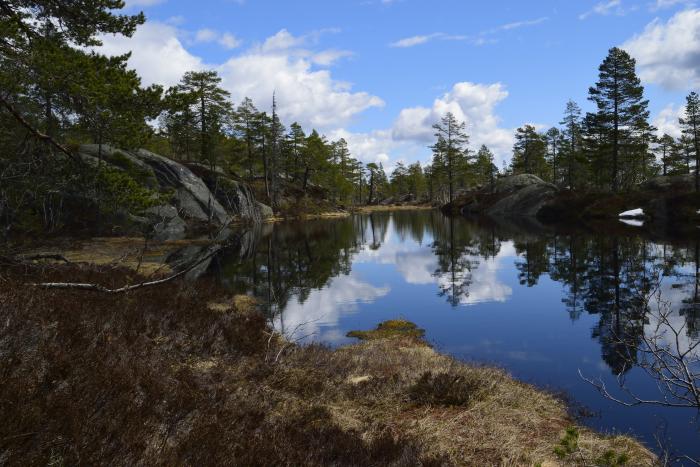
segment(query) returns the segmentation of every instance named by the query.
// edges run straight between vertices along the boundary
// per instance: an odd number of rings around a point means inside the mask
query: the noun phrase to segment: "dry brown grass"
[[[199,282],[195,288],[181,281],[116,297],[75,291],[38,290],[24,285],[28,281],[66,279],[97,282],[109,287],[134,277],[127,269],[66,266],[46,268],[24,267],[0,274],[0,414],[0,465],[82,464],[155,465],[572,465],[595,465],[608,450],[628,456],[630,466],[653,465],[654,457],[639,444],[625,437],[608,438],[580,428],[576,448],[562,460],[553,453],[571,422],[562,401],[513,379],[500,370],[466,365],[437,353],[415,336],[373,340],[335,350],[320,345],[292,346],[271,335],[264,319],[255,310],[249,297],[232,297],[212,285]],[[284,346],[280,359],[274,358]]]

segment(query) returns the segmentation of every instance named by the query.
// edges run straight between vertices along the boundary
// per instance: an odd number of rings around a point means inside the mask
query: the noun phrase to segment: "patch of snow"
[[[644,225],[644,221],[640,220],[628,219],[618,219],[623,223],[632,226],[637,227],[641,227]]]
[[[636,209],[630,210],[623,212],[619,214],[619,217],[623,218],[628,217],[640,217],[644,216],[644,212],[642,208],[638,208]]]

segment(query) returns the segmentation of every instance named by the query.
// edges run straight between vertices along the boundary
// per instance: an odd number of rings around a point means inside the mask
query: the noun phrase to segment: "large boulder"
[[[191,163],[186,165],[144,150],[125,151],[108,145],[89,144],[80,147],[79,154],[83,161],[94,166],[105,164],[112,168],[128,173],[133,179],[148,188],[171,196],[168,202],[136,215],[125,213],[129,225],[145,232],[149,231],[158,240],[170,240],[183,238],[189,233],[201,231],[205,224],[224,226],[233,220],[240,220],[256,224],[262,220],[273,216],[272,209],[256,200],[253,192],[249,185],[232,177],[217,167],[213,170],[201,164]]]
[[[549,183],[545,182],[537,176],[530,174],[521,174],[500,179],[496,184],[494,190],[497,195],[500,195],[498,200],[486,209],[486,213],[492,216],[524,216],[535,217],[540,210],[554,197],[558,190],[555,186]]]
[[[248,184],[237,180],[226,174],[222,169],[217,167],[213,170],[204,165],[196,163],[191,163],[187,165],[193,172],[203,180],[216,199],[226,210],[229,214],[234,216],[240,220],[247,222],[256,223],[263,219],[271,216],[263,213],[259,203],[256,200],[253,191]]]
[[[174,204],[182,218],[205,222],[212,221],[222,225],[230,221],[230,216],[211,192],[202,179],[198,177],[188,168],[182,164],[142,149],[134,151],[126,151],[108,146],[110,145],[81,145],[79,152],[83,159],[94,164],[104,162],[127,172],[137,180],[152,188],[157,188],[161,191],[172,191]]]
[[[644,182],[641,186],[641,189],[655,191],[667,191],[671,190],[686,191],[694,189],[695,178],[694,174],[682,174],[684,175],[660,176],[652,178]]]

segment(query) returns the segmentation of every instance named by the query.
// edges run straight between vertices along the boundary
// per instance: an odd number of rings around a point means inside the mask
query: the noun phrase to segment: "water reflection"
[[[655,382],[637,372],[643,338],[656,328],[660,306],[671,311],[672,324],[681,330],[686,349],[700,338],[700,313],[699,278],[700,242],[696,239],[674,243],[637,236],[622,236],[601,232],[558,232],[449,218],[435,211],[399,212],[353,216],[349,218],[266,225],[248,248],[223,253],[213,262],[212,271],[233,291],[255,295],[281,332],[335,344],[349,342],[343,335],[352,328],[372,328],[378,321],[401,315],[419,322],[441,348],[463,358],[486,359],[507,367],[517,375],[533,382],[562,388],[595,409],[603,411],[602,419],[591,423],[603,429],[633,430],[651,444],[654,436],[651,417],[677,418],[669,426],[674,446],[687,452],[698,451],[698,434],[689,414],[678,416],[658,408],[623,413],[593,395],[592,388],[578,377],[578,368],[593,374],[604,368],[602,379],[625,373],[641,392],[657,390]]]

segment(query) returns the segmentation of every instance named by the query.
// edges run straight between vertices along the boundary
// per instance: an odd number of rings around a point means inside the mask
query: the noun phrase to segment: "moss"
[[[390,320],[380,323],[375,330],[361,331],[363,330],[354,330],[347,333],[347,337],[357,338],[363,340],[369,340],[382,339],[399,336],[421,338],[425,335],[425,331],[419,328],[413,323],[409,321],[400,319],[396,319],[394,320]]]
[[[157,183],[154,174],[150,171],[134,163],[126,153],[120,150],[115,150],[110,156],[109,160],[111,164],[123,170],[132,178],[138,182],[151,188],[157,187]]]

